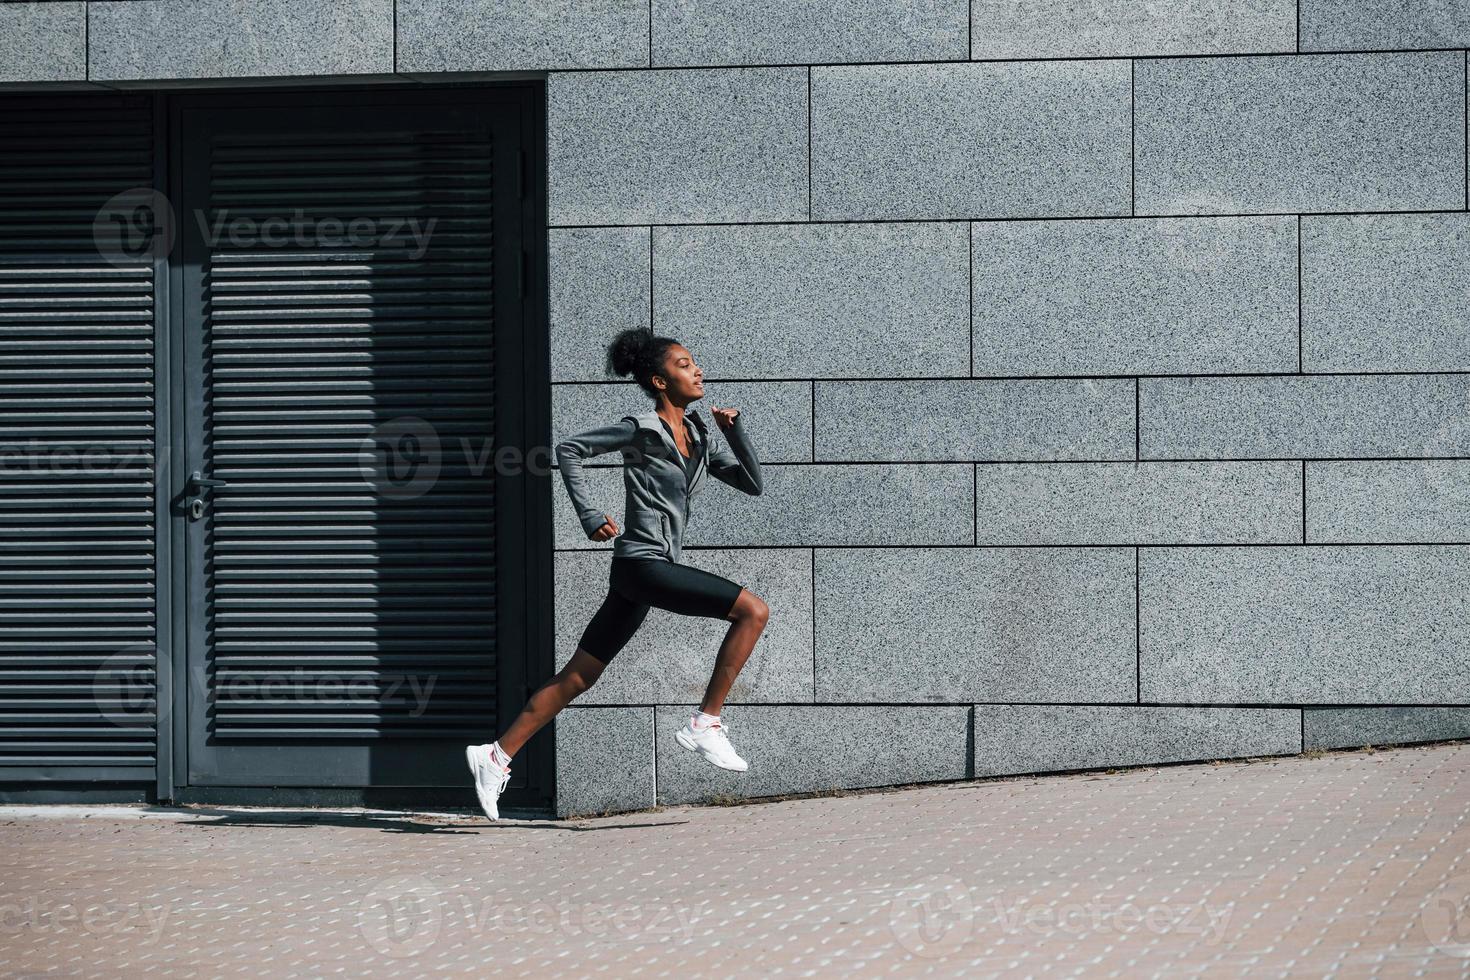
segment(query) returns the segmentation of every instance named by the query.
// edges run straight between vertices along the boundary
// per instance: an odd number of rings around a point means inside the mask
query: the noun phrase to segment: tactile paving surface
[[[0,807],[0,976],[94,976],[788,976],[909,975],[1467,977],[1470,968],[1470,743],[999,780],[728,807],[688,807],[576,821],[381,816],[203,807],[176,819],[134,819],[100,806],[88,816],[38,816]]]

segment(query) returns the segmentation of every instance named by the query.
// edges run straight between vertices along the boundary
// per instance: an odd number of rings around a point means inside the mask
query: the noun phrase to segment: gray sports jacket
[[[729,432],[715,431],[728,438],[729,444],[711,442],[711,430],[694,409],[685,411],[695,435],[693,474],[687,475],[677,448],[656,411],[624,416],[619,422],[581,432],[557,444],[554,452],[568,493],[586,535],[590,538],[606,521],[605,511],[592,505],[583,470],[583,460],[619,449],[624,458],[625,516],[613,545],[613,557],[655,557],[677,562],[682,552],[682,537],[690,515],[690,500],[702,488],[706,472],[750,495],[760,495],[763,487],[759,461],[743,427],[743,412],[737,412]]]

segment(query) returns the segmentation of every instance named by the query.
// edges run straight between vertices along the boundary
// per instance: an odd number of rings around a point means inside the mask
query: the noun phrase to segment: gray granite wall
[[[1382,3],[1305,0],[1296,2],[847,2],[820,16],[798,1],[759,22],[733,4],[652,2],[651,50],[612,71],[556,70],[549,76],[555,437],[644,405],[637,389],[601,376],[601,345],[615,329],[639,325],[683,340],[707,371],[708,404],[740,406],[765,463],[766,493],[755,499],[713,484],[690,525],[686,561],[739,580],[772,606],[771,622],[724,712],[752,770],[726,774],[696,760],[670,737],[699,696],[725,625],[653,611],[643,632],[558,725],[559,808],[565,813],[991,775],[1251,756],[1470,735],[1470,268],[1466,183],[1466,5],[1442,3],[1389,17]],[[608,546],[587,542],[556,485],[558,662],[565,662],[605,588]],[[595,479],[608,510],[620,506],[621,473],[610,464]]]
[[[1470,250],[1466,125],[1470,5],[1454,0],[1402,4],[1363,0],[848,0],[754,4],[700,0],[60,0],[0,4],[0,86],[546,76],[554,439],[646,405],[635,387],[602,376],[602,345],[618,329],[636,325],[681,338],[706,368],[710,404],[739,406],[764,462],[767,492],[752,499],[714,482],[690,525],[686,561],[743,582],[772,606],[771,622],[724,713],[752,771],[738,776],[699,764],[670,737],[701,691],[724,626],[655,611],[619,660],[556,724],[561,812],[1001,774],[1247,756],[1470,735]],[[610,545],[587,542],[554,482],[557,663],[564,663],[605,588]],[[607,509],[621,506],[620,473],[610,464],[592,474]]]

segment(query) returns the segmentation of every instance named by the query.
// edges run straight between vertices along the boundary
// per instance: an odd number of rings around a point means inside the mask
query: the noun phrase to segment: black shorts
[[[638,629],[652,605],[683,615],[724,619],[732,609],[743,587],[727,578],[691,566],[657,558],[612,558],[608,595],[582,634],[578,647],[605,664],[611,661]]]

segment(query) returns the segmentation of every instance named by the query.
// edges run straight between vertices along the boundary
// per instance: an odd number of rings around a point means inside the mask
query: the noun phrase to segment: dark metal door
[[[521,387],[523,167],[519,105],[460,93],[348,95],[183,99],[177,112],[183,407],[174,518],[183,531],[187,665],[187,782],[197,786],[383,787],[468,785],[462,745],[492,738],[499,719],[524,693],[525,526],[521,476],[496,472],[496,447],[526,444]]]
[[[150,99],[144,95],[7,95],[0,102],[0,783],[150,781],[155,777],[158,685],[159,601],[155,481],[164,464],[157,451],[155,318],[161,281],[148,188],[154,177],[154,128]]]

